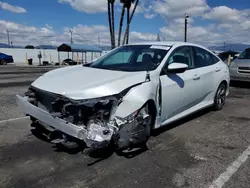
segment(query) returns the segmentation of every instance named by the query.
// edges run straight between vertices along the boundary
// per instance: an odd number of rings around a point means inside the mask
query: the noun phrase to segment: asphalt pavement
[[[31,82],[47,70],[33,70],[29,68],[20,68],[0,67],[0,92],[1,96],[0,107],[0,187],[8,188],[12,187],[19,188],[43,188],[47,187],[54,188],[124,188],[202,188],[213,188],[217,187],[234,188],[249,188],[250,182],[250,159],[248,158],[250,141],[250,87],[246,84],[237,84],[230,88],[230,94],[222,111],[217,112],[207,109],[168,126],[154,133],[148,143],[148,149],[129,155],[120,155],[112,151],[106,150],[89,157],[81,152],[61,149],[55,147],[41,138],[37,138],[30,130],[30,122],[15,104],[15,94],[23,94]],[[5,84],[7,79],[9,84]]]

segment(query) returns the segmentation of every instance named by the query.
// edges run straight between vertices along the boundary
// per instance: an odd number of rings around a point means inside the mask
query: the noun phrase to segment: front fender
[[[151,100],[156,101],[157,91],[157,83],[155,83],[151,81],[140,84],[140,85],[137,86],[132,88],[123,98],[122,102],[121,103],[118,107],[115,114],[117,116],[123,118],[127,117],[129,115],[139,109],[149,100]]]

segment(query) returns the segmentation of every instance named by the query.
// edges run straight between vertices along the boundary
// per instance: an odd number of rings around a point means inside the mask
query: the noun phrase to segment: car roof
[[[175,41],[146,41],[148,42],[143,42],[133,43],[127,44],[130,45],[159,45],[174,46],[179,46],[186,45],[195,46],[207,49],[208,50],[206,47],[196,44],[187,42]]]

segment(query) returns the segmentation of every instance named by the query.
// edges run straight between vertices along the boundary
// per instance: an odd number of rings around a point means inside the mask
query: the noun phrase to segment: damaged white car
[[[30,116],[32,121],[36,122],[51,133],[56,132],[57,134],[51,138],[51,142],[64,144],[71,143],[85,144],[87,148],[103,148],[113,143],[118,149],[132,148],[146,143],[150,136],[152,130],[163,126],[208,106],[214,106],[218,111],[222,108],[229,90],[229,71],[227,65],[209,50],[203,47],[194,44],[177,42],[153,42],[127,45],[115,49],[88,65],[79,65],[71,67],[60,68],[46,73],[33,82],[24,97],[17,95],[17,102],[26,114]]]

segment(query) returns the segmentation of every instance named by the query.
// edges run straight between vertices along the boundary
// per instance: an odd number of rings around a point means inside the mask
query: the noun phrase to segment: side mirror
[[[167,71],[167,72],[172,73],[181,73],[185,72],[188,68],[188,65],[187,64],[174,62],[175,63],[172,63],[168,66]]]

